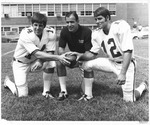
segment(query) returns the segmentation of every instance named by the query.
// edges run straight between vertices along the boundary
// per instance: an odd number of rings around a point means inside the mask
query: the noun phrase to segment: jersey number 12
[[[113,58],[121,56],[121,54],[118,50],[116,53],[116,45],[113,38],[112,38],[108,40],[108,44],[112,44],[111,43],[113,44],[110,49],[110,52]],[[103,40],[101,44],[101,45],[105,53],[107,54],[107,51]]]

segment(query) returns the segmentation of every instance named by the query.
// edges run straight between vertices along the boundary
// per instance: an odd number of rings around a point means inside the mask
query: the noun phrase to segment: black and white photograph
[[[119,0],[94,0],[96,1],[82,0],[71,1],[65,0],[57,0],[53,1],[47,0],[27,0],[23,1],[19,0],[2,0],[1,3],[1,88],[1,124],[4,125],[45,124],[58,125],[56,124],[71,125],[83,124],[92,125],[109,124],[113,125],[128,124],[149,124],[149,5],[148,0],[127,0],[123,1]]]

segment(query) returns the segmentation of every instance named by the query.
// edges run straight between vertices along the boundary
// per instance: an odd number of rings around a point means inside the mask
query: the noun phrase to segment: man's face
[[[75,17],[72,15],[69,16],[71,17],[66,17],[66,21],[67,27],[70,32],[76,32],[78,28],[78,21],[76,21]]]
[[[104,17],[100,15],[100,16],[95,17],[96,23],[99,28],[102,29],[106,26],[107,23],[105,22],[107,22],[105,18]]]
[[[32,24],[34,32],[37,36],[38,36],[42,35],[44,27],[44,25],[40,23],[36,23],[36,22]]]

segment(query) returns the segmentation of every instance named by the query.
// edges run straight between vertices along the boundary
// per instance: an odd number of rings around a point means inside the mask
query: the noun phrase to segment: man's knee
[[[57,67],[63,67],[61,66],[65,67],[64,66],[61,62],[57,61],[57,64],[56,62]]]
[[[67,75],[66,68],[62,63],[58,62],[57,63],[57,73],[58,77],[65,76]]]
[[[91,65],[90,61],[85,61],[84,63],[83,61],[82,67],[83,69],[89,72],[91,72],[92,71],[91,66]]]
[[[42,71],[49,74],[50,73],[54,73],[54,69],[56,68],[46,68]]]

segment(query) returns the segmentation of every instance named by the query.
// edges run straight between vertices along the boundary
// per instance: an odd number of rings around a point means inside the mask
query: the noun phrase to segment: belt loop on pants
[[[19,60],[18,60],[14,57],[13,56],[13,61],[17,61],[17,62],[25,64],[21,61]]]

